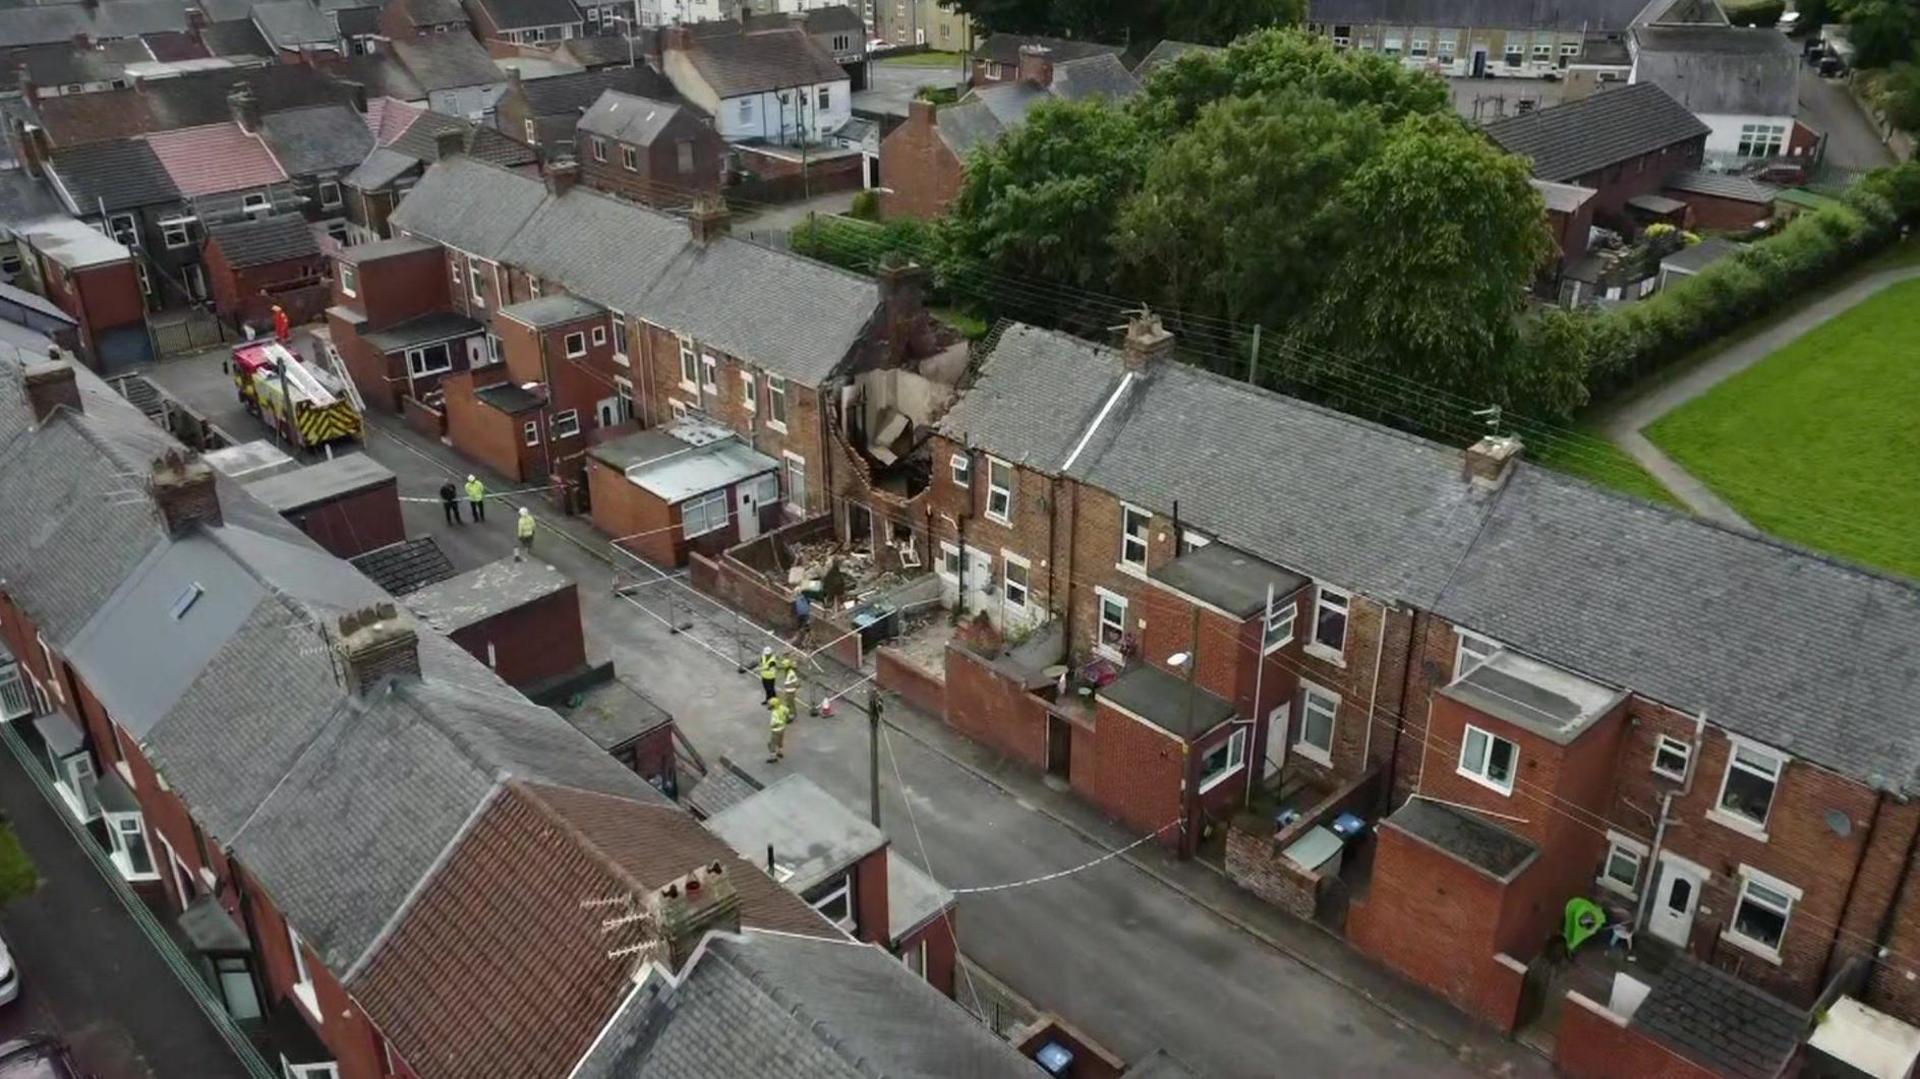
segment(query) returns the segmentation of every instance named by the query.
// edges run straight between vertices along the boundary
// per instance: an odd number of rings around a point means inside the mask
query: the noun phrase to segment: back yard
[[[1785,539],[1910,576],[1920,573],[1920,458],[1920,280],[1895,284],[1810,331],[1644,429],[1648,437],[1756,525]]]

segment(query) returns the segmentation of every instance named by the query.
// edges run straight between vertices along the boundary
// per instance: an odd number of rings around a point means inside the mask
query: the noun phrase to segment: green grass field
[[[0,904],[31,892],[37,884],[37,874],[10,826],[0,822]]]
[[[1802,337],[1653,424],[1645,434],[1761,528],[1786,539],[1873,566],[1920,578],[1920,387],[1920,279],[1894,285]]]
[[[1522,438],[1527,456],[1536,463],[1645,500],[1677,508],[1684,508],[1683,503],[1627,453],[1598,432],[1582,429],[1577,435],[1528,440],[1523,431]]]

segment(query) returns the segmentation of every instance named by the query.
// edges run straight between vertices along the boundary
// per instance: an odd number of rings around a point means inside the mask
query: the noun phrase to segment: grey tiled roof
[[[579,1079],[726,1079],[749,1074],[768,1079],[892,1076],[932,1079],[936,1077],[1041,1076],[1040,1068],[880,948],[870,945],[748,930],[740,935],[715,935],[678,987],[649,986],[632,995],[576,1072]]]
[[[1658,86],[1642,83],[1600,92],[1585,99],[1498,120],[1484,128],[1486,134],[1507,151],[1531,159],[1533,176],[1548,181],[1573,181],[1601,169],[1679,143],[1706,136],[1708,127]]]
[[[1585,30],[1623,31],[1648,7],[1646,0],[1310,0],[1307,20],[1317,23],[1370,24],[1413,27],[1482,27],[1490,29]]]
[[[560,199],[549,196],[542,181],[461,158],[432,167],[391,219],[398,229],[538,273],[571,293],[691,336],[733,356],[814,386],[843,364],[878,308],[878,292],[873,280],[726,236],[703,247],[693,243],[683,220],[578,187]]]
[[[401,7],[404,14],[414,25],[430,25],[469,22],[468,16],[456,0],[406,0]]]
[[[228,262],[235,267],[247,267],[300,258],[316,258],[319,254],[319,246],[306,219],[298,214],[278,214],[263,218],[208,225],[207,232],[209,241],[217,245]]]
[[[397,181],[411,170],[420,166],[421,162],[417,159],[386,147],[380,147],[371,151],[361,163],[343,177],[343,183],[365,191],[379,190]]]
[[[936,133],[954,154],[963,161],[979,146],[995,144],[1008,130],[985,101],[978,100],[977,94],[973,100],[941,108],[936,112]]]
[[[419,86],[428,92],[468,87],[504,84],[507,80],[507,73],[493,62],[485,47],[466,34],[441,33],[422,37],[412,41],[397,40],[391,43],[393,53]]]
[[[995,33],[980,43],[975,54],[976,59],[1012,65],[1018,63],[1020,47],[1033,44],[1048,49],[1050,58],[1055,64],[1101,54],[1118,56],[1125,51],[1124,46],[1035,35]]]
[[[394,596],[403,596],[422,587],[451,578],[456,572],[451,562],[430,535],[412,538],[356,556],[351,560],[352,565]]]
[[[1122,370],[1119,354],[1065,334],[1016,323],[1005,330],[971,386],[937,424],[942,433],[1020,465],[1058,475],[1076,442],[1111,394]]]
[[[1163,67],[1169,66],[1188,54],[1213,54],[1225,51],[1218,47],[1165,39],[1156,44],[1132,69],[1133,75],[1142,83]]]
[[[269,0],[254,5],[251,13],[254,23],[269,43],[283,50],[295,50],[304,45],[327,45],[337,41],[337,31],[330,21],[308,0]]]
[[[678,97],[671,83],[662,75],[643,63],[633,68],[615,67],[524,81],[518,91],[534,115],[539,117],[558,116],[574,117],[590,107],[608,90],[664,102],[678,102]],[[624,39],[612,38],[616,43]]]
[[[290,109],[268,114],[262,118],[261,136],[289,176],[296,177],[330,174],[355,167],[373,150],[373,137],[361,115],[349,105],[333,104]]]
[[[1050,89],[1055,96],[1065,100],[1076,101],[1091,97],[1101,97],[1116,101],[1125,99],[1138,91],[1140,84],[1137,78],[1128,71],[1117,55],[1103,54],[1054,65]]]
[[[1682,105],[1696,114],[1731,114],[1766,117],[1793,116],[1797,110],[1797,79],[1800,62],[1795,42],[1773,28],[1663,25],[1637,27],[1633,33],[1636,56],[1634,79],[1659,86]]]
[[[571,0],[474,0],[485,11],[499,29],[512,29],[581,23],[582,17]]]
[[[140,139],[117,139],[54,150],[48,166],[60,189],[72,200],[68,211],[82,215],[98,215],[102,202],[108,212],[181,202],[182,195],[148,143]]]
[[[648,145],[681,112],[678,104],[607,90],[580,119],[576,130],[640,146]]]
[[[847,73],[817,41],[800,28],[696,38],[687,54],[693,66],[720,98],[847,80]]]
[[[1664,184],[1665,190],[1758,203],[1770,202],[1779,194],[1780,188],[1744,176],[1700,170],[1687,170],[1668,177]]]
[[[233,20],[210,22],[202,32],[202,41],[212,55],[218,57],[252,56],[267,57],[272,55],[271,48],[250,19],[242,18]]]
[[[1724,972],[1684,956],[1662,973],[1628,1024],[1716,1074],[1739,1079],[1767,1079],[1780,1074],[1811,1024],[1811,1016]]]
[[[1502,493],[1480,536],[1433,608],[1439,615],[1511,647],[1608,684],[1626,687],[1817,764],[1895,792],[1920,790],[1920,714],[1911,706],[1920,680],[1920,588],[1769,540],[1741,534],[1599,489],[1556,472],[1523,464]]]
[[[490,127],[480,126],[441,113],[425,112],[418,117],[387,148],[422,162],[436,162],[439,157],[436,139],[439,132],[458,129],[464,133],[464,153],[477,160],[507,166],[533,163],[537,155],[532,148],[516,141]]]

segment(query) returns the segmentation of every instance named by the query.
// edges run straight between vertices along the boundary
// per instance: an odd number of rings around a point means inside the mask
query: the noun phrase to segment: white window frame
[[[597,346],[603,346],[607,343],[608,337],[608,332],[606,327],[601,325],[594,325],[591,330],[592,345]]]
[[[950,480],[957,487],[971,489],[971,459],[966,453],[953,453],[950,457],[949,466]]]
[[[251,216],[272,211],[272,204],[270,196],[263,192],[251,192],[243,195],[241,211]]]
[[[587,352],[587,338],[585,333],[581,331],[575,331],[565,335],[563,339],[563,348],[566,358],[575,359],[584,357]],[[577,347],[574,343],[578,341]]]
[[[783,451],[784,465],[782,470],[785,504],[803,515],[807,512],[806,498],[811,493],[808,487],[809,477],[805,458],[789,451]],[[795,484],[793,478],[797,470],[801,500],[796,502],[793,497]]]
[[[415,378],[428,377],[450,371],[453,366],[453,349],[450,342],[431,343],[405,350],[405,358],[410,375]],[[429,349],[441,349],[445,356],[445,365],[429,368],[424,365]]]
[[[1730,911],[1722,939],[1731,945],[1775,964],[1780,964],[1785,940],[1791,928],[1793,915],[1804,896],[1802,889],[1743,863],[1738,872],[1740,887]],[[1782,923],[1779,942],[1770,945],[1763,941],[1746,935],[1737,928],[1741,909],[1750,899],[1762,908],[1781,915]],[[1754,885],[1785,898],[1786,902],[1783,910],[1771,901],[1753,894]]]
[[[98,774],[93,758],[83,746],[74,752],[57,758],[56,788],[62,795],[74,817],[84,823],[99,819],[103,812],[99,805],[97,792]],[[95,793],[92,806],[88,804],[84,783],[87,778],[96,780]],[[38,691],[42,706],[46,704],[44,691],[30,671],[26,671],[33,687]],[[75,772],[75,765],[82,765],[81,774]],[[42,713],[51,711],[47,706],[37,710]]]
[[[1121,510],[1120,547],[1116,568],[1136,576],[1144,576],[1147,568],[1153,523],[1153,515],[1142,508],[1123,502],[1119,505]],[[1132,527],[1138,520],[1141,531],[1136,535]]]
[[[770,429],[783,434],[787,433],[788,399],[786,377],[770,374],[765,378],[768,407],[766,426]]]
[[[1609,844],[1596,882],[1599,886],[1629,898],[1637,898],[1642,877],[1650,850],[1648,845],[1631,836],[1609,829],[1606,834]],[[1631,860],[1634,868],[1633,881],[1629,883],[1622,882],[1612,875],[1611,870],[1616,856]]]
[[[607,144],[605,138],[598,136],[592,136],[592,152],[593,160],[598,163],[605,163],[607,159]]]
[[[702,391],[708,393],[714,392],[718,384],[718,359],[713,353],[703,353],[701,357],[700,374]]]
[[[722,529],[730,521],[727,492],[724,488],[693,497],[682,504],[682,533],[684,538],[690,539]],[[697,530],[689,528],[687,524],[689,511],[698,510],[703,524]],[[718,521],[714,519],[713,507],[718,504]]]
[[[611,337],[612,359],[615,364],[622,366],[630,366],[628,351],[627,326],[624,312],[610,309]]]
[[[541,439],[538,421],[525,421],[523,425],[523,445],[531,447],[540,445]]]
[[[136,215],[129,213],[110,214],[106,222],[106,232],[109,237],[129,247],[136,248],[140,247],[138,220]],[[125,237],[121,236],[124,231]]]
[[[1764,842],[1769,837],[1766,830],[1772,808],[1778,799],[1780,783],[1791,757],[1760,743],[1729,735],[1730,744],[1728,758],[1713,806],[1707,813],[1708,818]],[[1771,780],[1772,787],[1765,816],[1757,822],[1742,814],[1726,808],[1724,804],[1732,774],[1737,769]],[[1742,748],[1753,754],[1772,758],[1775,762],[1773,774],[1768,777],[1761,769],[1750,763],[1741,762],[1739,758]]]
[[[699,364],[698,352],[691,337],[680,335],[678,341],[680,368],[679,387],[698,394]]]
[[[548,422],[549,436],[552,440],[577,436],[581,429],[578,409],[569,409],[552,414]]]
[[[743,368],[739,373],[741,388],[741,405],[748,413],[756,413],[758,409],[758,391],[756,374]]]
[[[286,927],[287,937],[295,968],[295,981],[290,988],[293,994],[312,1017],[317,1020],[321,1019],[319,1006],[310,968],[303,951],[302,936],[288,923]]]
[[[1001,552],[1003,564],[1001,574],[1001,591],[1003,602],[1014,613],[1025,615],[1032,603],[1032,565],[1030,560],[1003,548]],[[1011,580],[1013,567],[1019,567],[1025,580],[1017,585]],[[1012,594],[1017,587],[1023,596],[1017,601]]]
[[[1348,591],[1324,584],[1316,584],[1314,609],[1309,635],[1304,646],[1305,651],[1337,665],[1344,666],[1344,653],[1351,627],[1353,594]],[[1341,613],[1341,642],[1338,648],[1322,643],[1319,638],[1323,611],[1338,609]],[[1337,597],[1336,602],[1328,602],[1332,597]]]
[[[129,881],[155,881],[161,879],[159,859],[153,849],[150,833],[141,814],[136,812],[103,812],[109,839],[110,859],[123,878]],[[136,835],[146,852],[148,868],[144,873],[134,870],[129,849],[129,838]],[[129,821],[135,826],[131,831],[123,826]]]
[[[837,886],[832,888],[818,898],[809,901],[809,905],[824,917],[828,917],[835,925],[850,934],[854,932],[857,926],[857,909],[854,890],[853,876],[851,872],[842,875]],[[845,902],[846,912],[845,917],[838,919],[831,918],[824,908],[841,900]]]
[[[536,121],[532,118],[528,118],[523,121],[523,131],[526,143],[535,146],[539,145]]]
[[[630,145],[622,145],[622,167],[627,171],[638,172],[638,152],[637,147]]]
[[[1017,481],[1017,476],[1011,463],[989,455],[986,459],[987,491],[985,513],[986,519],[1010,526],[1014,508],[1014,485]],[[995,480],[995,469],[1004,470],[1006,481],[1004,485]],[[995,508],[996,498],[1001,502],[999,509]]]
[[[192,215],[162,219],[157,223],[161,231],[164,246],[169,250],[178,250],[192,245],[192,226],[196,220]]]
[[[318,186],[318,193],[321,206],[328,209],[337,208],[343,204],[341,187],[338,181],[329,180],[321,182]]]
[[[1227,757],[1221,769],[1211,775],[1202,775],[1197,792],[1203,795],[1243,770],[1246,764],[1247,728],[1243,726],[1236,726],[1224,744],[1227,751]],[[1206,761],[1203,755],[1202,764]]]
[[[117,758],[114,763],[115,769],[131,789],[138,789],[129,760],[129,755],[121,728],[109,719],[108,725],[112,735]]]
[[[1326,767],[1333,767],[1332,750],[1336,742],[1339,707],[1342,699],[1340,695],[1324,687],[1303,679],[1300,683],[1301,699],[1298,711],[1299,721],[1294,732],[1292,750]],[[1323,748],[1308,740],[1309,717],[1313,712],[1316,697],[1329,704],[1326,709],[1327,723],[1327,746]]]
[[[958,568],[960,553],[958,546],[950,542],[940,541],[939,546],[941,557],[935,568],[937,575],[944,579],[954,581],[958,581]]]
[[[1129,615],[1130,604],[1127,596],[1096,585],[1096,627],[1095,652],[1117,662],[1124,659],[1123,645],[1131,630]],[[1118,618],[1110,623],[1108,617],[1108,604],[1117,607]],[[1109,628],[1115,629],[1118,640],[1111,644],[1105,639]]]
[[[1692,745],[1687,742],[1662,733],[1656,739],[1649,769],[1655,774],[1674,781],[1685,782],[1691,767]],[[1681,767],[1677,773],[1662,767],[1660,760],[1662,752],[1672,752],[1681,758]]]
[[[470,300],[473,306],[484,308],[486,304],[483,278],[480,268],[480,261],[473,255],[466,256],[468,279],[468,288]]]
[[[1472,724],[1466,724],[1463,729],[1456,771],[1459,775],[1506,796],[1511,796],[1515,779],[1520,766],[1520,745],[1512,739],[1496,734],[1489,729]],[[1489,775],[1496,743],[1503,743],[1510,747],[1509,774],[1503,781]],[[1481,738],[1481,749],[1477,755],[1472,752],[1475,734]]]
[[[357,297],[357,267],[342,262],[339,266],[339,277],[342,294],[348,297]]]
[[[1455,626],[1457,641],[1454,663],[1454,678],[1459,679],[1503,649],[1502,646],[1491,638]]]
[[[1212,539],[1204,534],[1191,529],[1183,529],[1180,537],[1178,554],[1183,555],[1191,553],[1207,546],[1211,543]]]
[[[1295,596],[1283,596],[1276,594],[1270,607],[1263,612],[1263,655],[1269,655],[1292,642],[1295,634],[1298,604]]]

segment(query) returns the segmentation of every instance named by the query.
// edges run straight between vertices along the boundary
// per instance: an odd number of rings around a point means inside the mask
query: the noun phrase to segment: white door
[[[1682,948],[1687,946],[1702,887],[1708,874],[1702,867],[1670,855],[1663,855],[1660,864],[1660,875],[1656,886],[1655,901],[1649,915],[1648,929],[1655,935]]]
[[[1270,780],[1279,774],[1285,764],[1288,742],[1287,737],[1291,702],[1283,702],[1270,711],[1267,724],[1263,778]]]
[[[964,607],[968,615],[981,611],[998,612],[999,604],[995,602],[993,583],[993,562],[991,553],[977,548],[967,547],[964,571]]]
[[[736,484],[735,509],[737,520],[739,541],[744,542],[756,538],[759,533],[758,504],[756,489],[759,485],[757,481],[747,481]]]

